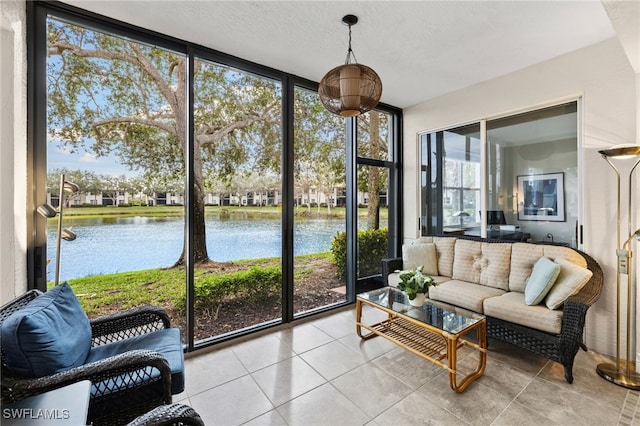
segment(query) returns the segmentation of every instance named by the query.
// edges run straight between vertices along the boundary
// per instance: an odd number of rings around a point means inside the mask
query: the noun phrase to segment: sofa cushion
[[[408,245],[403,245],[402,250],[403,270],[414,270],[422,265],[423,268],[423,273],[426,275],[438,275],[438,265],[437,260],[436,247],[434,243],[416,243]]]
[[[543,245],[543,255],[548,258],[554,261],[560,258],[565,259],[575,264],[584,268],[587,268],[587,263],[583,256],[578,252],[572,248],[563,246]]]
[[[439,275],[443,276],[452,277],[453,273],[454,251],[457,239],[449,237],[434,237],[433,240],[436,246],[438,262],[438,269]]]
[[[184,375],[184,357],[180,334],[180,330],[176,328],[164,329],[93,347],[90,352],[86,360],[86,363],[94,362],[129,351],[140,349],[154,351],[159,353],[168,361],[171,372],[171,393],[175,395],[183,391],[185,382]],[[93,383],[99,392],[109,393],[108,389],[114,387],[107,383]],[[154,378],[160,374],[157,370],[150,373]]]
[[[561,330],[563,312],[560,310],[551,310],[541,304],[532,306],[528,306],[525,302],[525,298],[524,293],[511,291],[507,292],[500,296],[485,299],[483,305],[484,311],[484,315],[493,317],[553,334],[559,334]]]
[[[543,300],[554,284],[560,272],[560,265],[543,256],[537,261],[529,278],[525,290],[525,303],[528,305],[537,305]]]
[[[483,313],[483,301],[488,298],[499,296],[506,293],[502,290],[482,285],[459,280],[452,279],[429,289],[429,298],[472,310],[479,313]]]
[[[480,275],[479,284],[501,289],[507,291],[509,288],[509,271],[511,251],[511,243],[482,243],[481,247],[482,255],[479,263],[480,267]]]
[[[509,277],[509,290],[524,293],[529,275],[530,276],[534,266],[538,259],[543,256],[543,246],[534,244],[522,243],[515,243],[512,245],[511,258],[511,263]]]
[[[566,299],[580,291],[592,277],[593,273],[590,269],[583,268],[564,258],[559,258],[555,260],[560,267],[559,275],[554,285],[546,296],[545,303],[549,309],[556,309],[561,308]]]
[[[20,310],[13,314],[3,322],[1,330],[2,348],[5,353],[5,361],[8,368],[19,375],[30,377],[41,377],[64,371],[84,364],[91,347],[91,329],[89,321],[73,291],[66,282],[37,297]]]
[[[478,241],[463,240],[461,239],[456,242],[454,251],[455,255],[453,266],[452,278],[457,280],[466,281],[472,283],[480,283],[480,274],[482,262],[482,243]]]

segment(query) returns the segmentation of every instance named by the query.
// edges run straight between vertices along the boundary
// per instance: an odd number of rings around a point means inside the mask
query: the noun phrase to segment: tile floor
[[[350,308],[218,349],[188,357],[186,361],[186,391],[173,399],[191,405],[199,412],[207,425],[395,425],[624,425],[640,425],[640,392],[628,390],[600,379],[594,367],[605,359],[597,353],[579,351],[574,368],[574,384],[565,383],[561,365],[490,339],[486,374],[460,395],[449,389],[447,372],[379,337],[363,342],[355,333],[355,308]],[[363,315],[367,322],[379,321],[380,312],[365,307]],[[460,370],[473,365],[475,357],[469,352],[458,361]]]

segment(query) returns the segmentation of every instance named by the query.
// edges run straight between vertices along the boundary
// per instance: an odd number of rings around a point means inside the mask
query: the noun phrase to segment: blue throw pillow
[[[6,319],[2,325],[1,331],[2,347],[5,352],[5,363],[12,372],[29,377],[41,377],[63,371],[84,364],[91,347],[91,327],[88,319],[70,286],[64,283],[37,297],[23,308]]]
[[[560,272],[561,266],[558,264],[545,257],[541,257],[536,263],[530,276],[526,284],[525,291],[525,303],[528,305],[536,305],[540,303],[551,289],[557,278]]]

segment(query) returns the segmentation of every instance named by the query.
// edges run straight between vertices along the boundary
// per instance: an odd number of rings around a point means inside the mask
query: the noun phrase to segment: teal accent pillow
[[[1,330],[2,347],[5,353],[5,362],[10,371],[20,375],[30,377],[42,377],[66,370],[84,364],[91,348],[91,327],[88,319],[70,286],[64,283],[37,297],[23,308],[10,316],[3,322]]]
[[[557,278],[560,272],[561,266],[558,264],[545,257],[541,257],[535,264],[532,272],[527,281],[525,289],[525,303],[528,305],[536,305],[540,303],[551,289]]]

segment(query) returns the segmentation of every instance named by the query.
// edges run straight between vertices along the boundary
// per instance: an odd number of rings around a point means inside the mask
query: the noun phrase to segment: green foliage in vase
[[[423,266],[419,266],[415,270],[395,271],[399,273],[400,282],[397,287],[400,290],[406,293],[410,300],[414,300],[418,293],[428,293],[428,288],[431,286],[438,286],[434,279],[430,276],[423,274]]]

